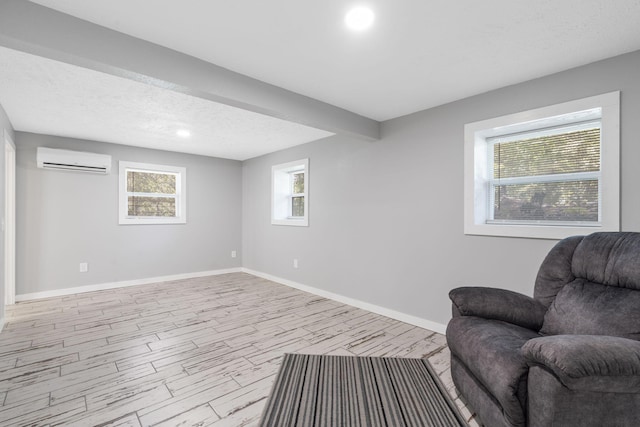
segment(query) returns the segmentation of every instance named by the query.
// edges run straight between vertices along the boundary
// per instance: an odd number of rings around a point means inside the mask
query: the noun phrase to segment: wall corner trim
[[[261,272],[241,267],[240,271],[309,293],[365,310],[387,317],[442,334],[446,333],[446,325],[415,316],[359,300],[292,281]]]
[[[171,275],[149,278],[98,284],[90,285],[46,291],[24,294],[16,295],[16,302],[28,301],[38,299],[62,296],[81,293],[105,290],[124,287],[164,282],[217,275],[242,272],[241,268],[230,268],[226,269]]]

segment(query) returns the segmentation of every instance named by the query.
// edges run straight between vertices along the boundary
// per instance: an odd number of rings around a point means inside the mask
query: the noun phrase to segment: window
[[[293,162],[277,165],[272,167],[272,224],[281,225],[308,226],[308,205],[309,183],[309,159],[304,159]]]
[[[119,166],[119,224],[167,224],[186,223],[186,168],[178,167],[120,161]]]
[[[577,234],[587,234],[597,231],[619,231],[619,92],[607,94],[465,125],[465,234],[558,239]]]

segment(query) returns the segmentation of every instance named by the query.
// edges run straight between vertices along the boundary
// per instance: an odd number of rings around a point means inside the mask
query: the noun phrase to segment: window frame
[[[140,224],[144,225],[155,224],[184,224],[187,222],[186,211],[186,168],[175,166],[144,163],[125,161],[119,161],[119,225],[131,225]],[[147,173],[176,174],[176,217],[132,216],[128,215],[128,198],[129,194],[127,190],[127,171],[133,171]],[[155,195],[155,193],[150,193],[150,195]]]
[[[572,235],[587,234],[598,231],[620,231],[620,92],[611,92],[604,94],[499,117],[466,124],[464,128],[465,141],[464,152],[464,235],[476,235],[553,239],[561,239]],[[556,126],[561,127],[591,121],[600,120],[601,138],[601,157],[599,177],[599,223],[571,223],[500,221],[492,221],[489,205],[492,175],[492,168],[489,156],[491,152],[490,146],[501,136],[507,136],[518,133],[532,133]]]
[[[309,158],[303,159],[272,166],[271,195],[271,225],[277,225],[300,226],[309,226]],[[304,193],[293,193],[293,175],[301,172],[304,174]],[[304,197],[304,202],[303,206],[304,212],[304,216],[293,216],[293,199],[296,197]]]

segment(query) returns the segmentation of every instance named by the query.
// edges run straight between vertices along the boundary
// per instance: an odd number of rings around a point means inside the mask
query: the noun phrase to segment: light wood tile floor
[[[7,308],[5,328],[0,335],[0,426],[234,426],[248,426],[257,424],[284,352],[296,353],[428,358],[471,425],[477,425],[474,417],[457,395],[449,374],[449,355],[443,335],[242,273],[224,275],[146,285],[25,302]]]

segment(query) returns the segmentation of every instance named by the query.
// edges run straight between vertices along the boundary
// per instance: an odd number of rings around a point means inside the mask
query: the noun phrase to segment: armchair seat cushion
[[[513,425],[522,425],[526,422],[523,410],[526,401],[527,379],[528,368],[526,359],[519,350],[527,341],[541,336],[534,331],[499,320],[485,319],[473,316],[454,317],[449,323],[447,329],[447,338],[451,352],[459,359],[484,386],[499,403],[507,420]]]

